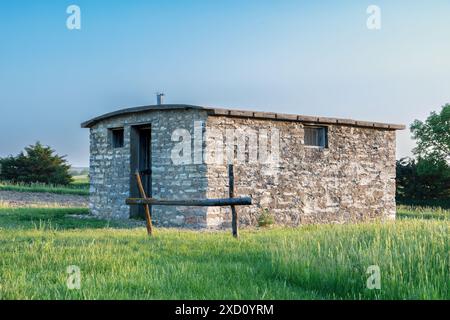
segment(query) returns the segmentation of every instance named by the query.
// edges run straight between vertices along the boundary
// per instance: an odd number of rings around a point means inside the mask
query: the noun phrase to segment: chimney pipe
[[[163,101],[164,99],[165,94],[163,93],[157,93],[157,105],[161,105],[165,102]]]

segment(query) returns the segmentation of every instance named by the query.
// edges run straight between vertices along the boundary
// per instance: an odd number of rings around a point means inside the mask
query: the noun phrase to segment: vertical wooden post
[[[145,204],[144,206],[146,218],[146,226],[148,235],[152,236],[152,221],[150,213],[150,209],[148,204]],[[147,198],[142,182],[140,175],[138,170],[136,170],[135,174],[140,193],[142,198],[146,199]]]
[[[238,229],[238,219],[236,209],[234,205],[231,205],[232,221],[232,233],[235,238],[239,238]],[[233,164],[229,164],[228,166],[229,184],[229,198],[233,198],[234,196],[234,171]]]

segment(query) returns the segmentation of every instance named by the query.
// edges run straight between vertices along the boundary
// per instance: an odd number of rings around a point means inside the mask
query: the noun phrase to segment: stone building
[[[377,219],[395,219],[395,154],[396,130],[404,129],[403,125],[275,113],[221,109],[189,105],[174,105],[162,104],[121,110],[103,115],[83,123],[81,127],[90,129],[90,209],[92,214],[109,218],[126,218],[142,216],[142,207],[125,205],[126,197],[140,197],[133,173],[140,170],[147,194],[159,199],[187,199],[226,198],[228,194],[227,163],[235,163],[235,192],[237,196],[252,196],[253,205],[238,207],[240,224],[254,225],[263,210],[269,210],[278,224],[294,226],[311,223],[339,223]],[[229,207],[188,207],[152,206],[152,217],[159,226],[220,227],[230,225],[231,215]]]

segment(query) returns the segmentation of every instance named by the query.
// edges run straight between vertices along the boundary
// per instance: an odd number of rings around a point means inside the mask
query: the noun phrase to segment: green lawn
[[[14,209],[2,208],[0,212],[0,298],[7,299],[346,299],[449,299],[449,224],[447,220],[435,220],[405,219],[394,222],[351,225],[321,225],[296,228],[280,228],[242,231],[240,240],[233,239],[229,232],[206,232],[157,229],[153,239],[147,236],[144,228],[130,229],[104,228],[108,223],[104,221],[74,220],[66,214],[84,214],[86,209]],[[366,289],[367,267],[378,264],[381,272],[381,290]],[[81,290],[69,290],[66,285],[68,265],[77,265],[81,270]]]
[[[38,183],[29,184],[17,183],[13,183],[2,181],[0,181],[0,191],[6,191],[29,192],[45,192],[59,194],[65,194],[80,195],[85,196],[89,195],[89,184],[87,176],[73,176],[73,181],[70,185],[64,186],[50,185]]]

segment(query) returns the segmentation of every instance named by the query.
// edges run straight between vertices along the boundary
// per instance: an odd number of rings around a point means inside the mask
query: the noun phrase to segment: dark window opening
[[[124,129],[122,128],[118,128],[120,129],[113,129],[111,130],[112,138],[112,147],[115,148],[122,148],[124,145]]]
[[[304,144],[308,146],[314,146],[318,147],[327,148],[328,146],[328,132],[327,127],[313,127],[305,126],[304,129]]]

